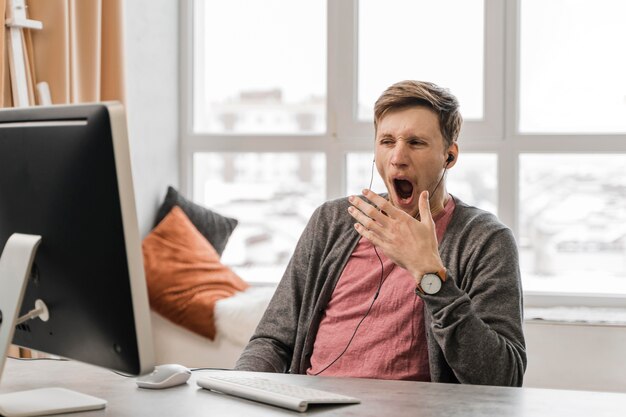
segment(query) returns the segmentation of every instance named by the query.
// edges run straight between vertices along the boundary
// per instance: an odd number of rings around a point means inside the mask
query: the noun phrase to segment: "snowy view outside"
[[[204,0],[195,2],[195,30],[194,75],[194,132],[241,134],[295,133],[306,134],[324,133],[326,129],[326,1],[314,0],[275,0],[253,1],[243,0],[215,1]]]
[[[573,1],[569,0],[522,0],[521,5],[520,80],[520,131],[531,133],[609,133],[626,132],[626,54],[617,51],[624,51],[626,2],[622,0]]]
[[[231,134],[317,134],[326,132],[326,0],[269,0],[258,2],[242,0],[218,1],[196,1],[195,37],[201,41],[195,44],[194,61],[194,132]],[[408,0],[360,0],[359,4],[358,99],[358,119],[372,120],[373,104],[383,90],[393,83],[405,79],[428,80],[451,89],[462,103],[462,111],[466,121],[483,118],[484,0],[446,0],[437,2]],[[429,39],[415,46],[417,53],[406,53],[407,45],[398,39]],[[422,19],[422,16],[445,16],[446,25],[456,30],[440,31],[441,19]],[[402,56],[402,65],[389,65],[386,56]],[[439,54],[444,50],[454,50],[455,54]],[[463,62],[463,71],[458,71],[458,62]],[[425,61],[423,56],[439,56]],[[228,38],[228,42],[214,41]],[[418,19],[421,25],[413,24]]]
[[[198,153],[194,158],[195,200],[221,214],[236,218],[240,222],[228,243],[222,259],[227,264],[246,271],[242,274],[254,281],[269,282],[279,279],[311,214],[318,205],[325,201],[325,160],[323,154],[307,153],[244,153],[238,154]],[[496,213],[496,156],[487,154],[470,154],[461,156],[459,164],[449,171],[449,189],[466,202]],[[348,154],[348,167],[347,186],[348,194],[356,194],[369,185],[372,162],[372,155],[364,153]],[[373,190],[382,192],[386,189],[376,171]]]
[[[264,282],[278,281],[294,249],[299,237],[314,209],[325,200],[325,177],[326,167],[323,153],[240,153],[236,154],[198,153],[194,159],[194,197],[196,201],[223,215],[236,218],[239,222],[225,249],[222,259],[227,265],[250,270],[241,274],[251,281]]]
[[[520,180],[519,243],[525,288],[541,291],[556,291],[564,289],[575,292],[610,293],[626,293],[626,155],[544,155],[526,154],[520,156]]]
[[[539,291],[556,291],[563,286],[574,292],[626,292],[626,155],[532,155],[520,157],[520,174],[519,245],[525,289]],[[195,192],[196,200],[222,214],[237,218],[241,222],[229,242],[223,259],[227,264],[242,267],[254,267],[260,281],[278,280],[292,253],[298,238],[314,209],[325,200],[325,160],[323,154],[263,153],[223,154],[203,153],[196,155],[194,163]],[[459,163],[448,173],[448,190],[466,202],[497,214],[496,156],[491,154],[460,154]],[[347,194],[356,194],[369,185],[372,163],[371,153],[348,154]],[[375,171],[373,190],[384,192],[382,181]]]
[[[373,105],[380,94],[390,85],[400,80],[411,79],[430,81],[450,89],[459,99],[464,120],[483,119],[484,78],[483,74],[484,58],[484,0],[441,0],[435,1],[397,0],[361,0],[357,3],[359,8],[358,59],[358,119],[373,120]]]
[[[479,148],[482,153],[461,152],[458,163],[447,173],[448,191],[466,202],[496,214],[506,213],[519,243],[524,291],[626,294],[626,154],[611,154],[604,135],[600,154],[557,154],[544,152],[552,146],[510,144],[537,135],[549,142],[554,137],[566,153],[578,134],[624,134],[626,127],[626,54],[620,53],[626,34],[626,2],[618,0],[577,1],[565,0],[521,0],[520,5],[520,36],[519,51],[519,93],[514,110],[519,113],[519,133]],[[237,134],[258,144],[275,134],[295,135],[331,135],[327,128],[327,2],[319,0],[267,0],[263,2],[202,0],[194,2],[193,134],[211,134],[211,140],[225,140]],[[464,120],[483,120],[485,83],[484,0],[419,1],[415,0],[359,0],[358,5],[355,118],[362,121],[371,120],[374,101],[387,86],[402,79],[426,79],[449,88],[459,99]],[[313,210],[326,199],[327,164],[323,152],[295,153],[287,140],[282,148],[256,154],[236,147],[229,153],[193,152],[193,200],[239,221],[222,257],[226,265],[251,269],[246,280],[275,282],[279,279]],[[346,156],[346,195],[358,193],[370,183],[372,153],[348,152]],[[519,169],[498,183],[497,152],[520,152]],[[498,208],[498,186],[508,191],[516,183],[518,203]],[[419,15],[445,16],[449,31],[436,31],[441,19],[421,19],[417,28],[403,21]],[[375,172],[372,190],[384,193],[384,185]],[[587,149],[596,150],[594,143],[585,142]],[[425,55],[437,59],[422,60]]]
[[[519,184],[519,242],[525,290],[564,292],[626,294],[626,155],[612,154],[563,155],[559,154],[521,154],[520,159]],[[569,141],[568,135],[587,133],[626,133],[626,54],[614,52],[622,49],[626,33],[623,18],[626,14],[626,2],[618,0],[577,1],[563,0],[522,0],[520,11],[520,58],[519,129],[522,133],[553,134]],[[585,140],[585,145],[593,144],[593,138]]]

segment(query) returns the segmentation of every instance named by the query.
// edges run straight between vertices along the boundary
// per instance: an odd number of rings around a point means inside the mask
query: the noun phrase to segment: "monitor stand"
[[[0,316],[0,379],[4,366],[7,352],[13,337],[26,286],[37,248],[41,240],[41,236],[20,234],[15,233],[9,238],[0,257]],[[0,415],[8,417],[19,416],[36,416],[101,409],[106,406],[106,401],[98,398],[61,388],[42,388],[28,391],[0,394]]]

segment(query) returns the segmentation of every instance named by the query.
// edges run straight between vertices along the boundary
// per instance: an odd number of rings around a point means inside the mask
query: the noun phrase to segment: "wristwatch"
[[[424,294],[433,295],[438,293],[446,279],[446,270],[447,269],[443,268],[436,272],[427,273],[423,276],[415,290],[416,294]]]

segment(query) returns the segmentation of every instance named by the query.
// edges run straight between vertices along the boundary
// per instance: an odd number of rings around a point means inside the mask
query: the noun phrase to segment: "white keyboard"
[[[342,395],[305,387],[285,384],[254,376],[237,376],[220,373],[213,373],[209,375],[200,377],[197,381],[198,385],[203,388],[251,400],[281,407],[305,413],[309,404],[351,404],[360,403],[359,399]]]

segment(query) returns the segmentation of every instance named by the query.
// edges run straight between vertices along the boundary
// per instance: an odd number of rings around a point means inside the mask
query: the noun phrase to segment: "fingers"
[[[375,246],[379,247],[381,243],[381,239],[377,236],[375,235],[373,231],[367,228],[361,224],[359,223],[355,223],[354,227],[359,234],[367,239]]]
[[[380,196],[376,193],[368,189],[363,189],[362,191],[363,195],[369,199],[373,203],[378,207],[378,209],[382,211],[391,217],[392,212],[395,207],[386,199]]]
[[[359,223],[355,223],[355,228],[360,235],[366,238],[376,245],[380,240],[378,233],[384,229],[390,219],[384,210],[394,207],[390,206],[387,200],[373,192],[366,190],[362,190],[367,197],[376,207],[360,198],[353,196],[349,196],[349,201],[352,205],[348,210],[349,214]]]
[[[371,230],[375,227],[379,227],[382,226],[378,222],[368,215],[364,214],[361,210],[365,210],[369,211],[374,208],[366,204],[369,208],[366,207],[357,209],[357,208],[351,206],[348,210],[349,214],[359,223],[367,229]],[[372,215],[378,215],[377,211],[376,213]],[[359,200],[358,198],[355,200]]]
[[[352,205],[350,212],[352,216],[367,227],[370,228],[367,222],[367,218],[371,219],[383,226],[387,224],[388,217],[390,217],[388,211],[390,206],[387,200],[379,196],[375,193],[369,191],[368,199],[377,206],[377,207],[355,196],[350,196],[349,201]]]

